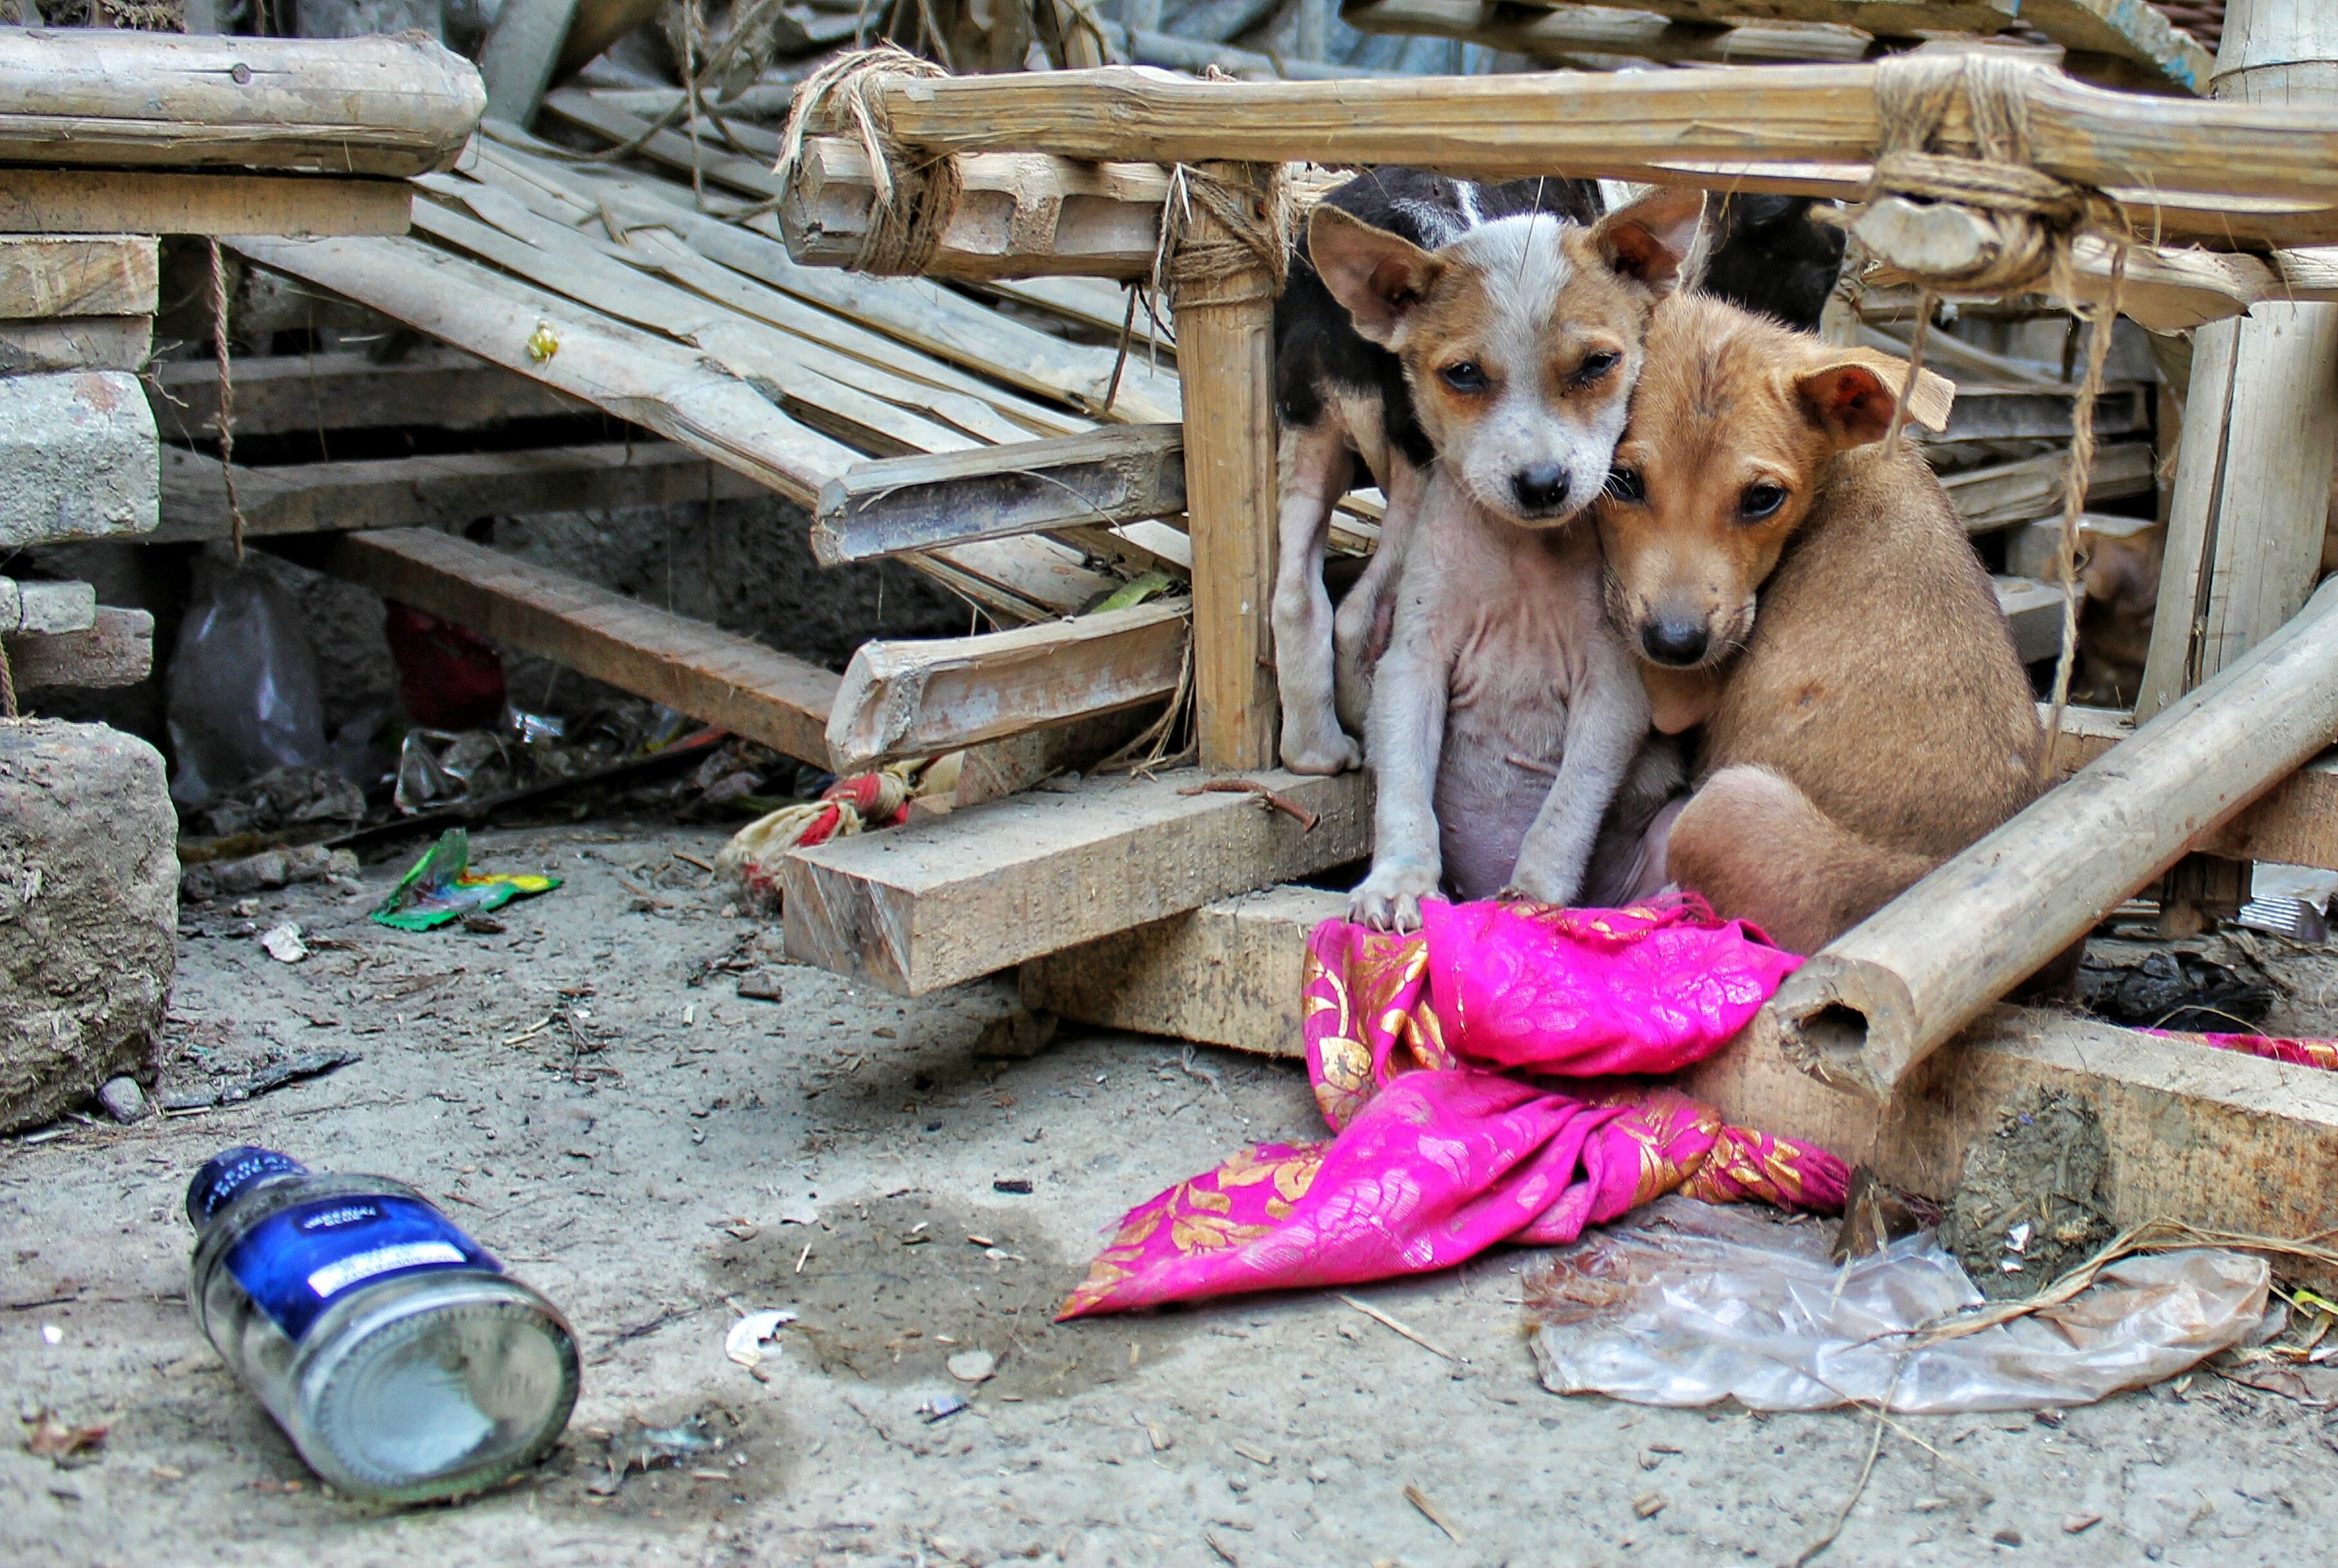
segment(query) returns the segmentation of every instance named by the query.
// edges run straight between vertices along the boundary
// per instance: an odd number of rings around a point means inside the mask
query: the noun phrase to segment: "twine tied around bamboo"
[[[1162,211],[1152,281],[1154,293],[1179,308],[1233,304],[1279,296],[1288,276],[1297,215],[1289,172],[1284,165],[1230,162],[1201,167],[1181,163],[1173,169]],[[1204,213],[1210,223],[1196,221]]]
[[[920,275],[928,270],[947,232],[964,186],[957,158],[948,152],[932,153],[893,136],[878,91],[892,80],[948,77],[944,69],[889,43],[840,54],[807,78],[796,90],[774,171],[782,190],[794,184],[805,138],[816,126],[840,122],[857,136],[870,167],[873,195],[868,229],[850,270],[881,275]]]

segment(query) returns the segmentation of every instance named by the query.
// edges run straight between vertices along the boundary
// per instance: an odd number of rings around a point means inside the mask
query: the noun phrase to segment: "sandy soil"
[[[1527,1253],[1358,1295],[1469,1359],[1450,1363],[1328,1295],[1285,1297],[1059,1328],[1049,1318],[1122,1210],[1253,1139],[1312,1136],[1319,1127],[1299,1068],[1126,1036],[1073,1037],[1030,1061],[984,1061],[973,1043],[1010,998],[987,985],[907,1004],[775,960],[771,935],[732,915],[705,871],[717,833],[601,825],[482,836],[477,858],[491,868],[556,870],[564,888],[506,911],[506,935],[400,935],[361,919],[397,867],[369,867],[363,896],[322,886],[264,897],[248,921],[222,904],[188,912],[164,1087],[183,1090],[310,1051],[359,1050],[365,1059],[329,1076],[202,1113],[0,1145],[0,1381],[14,1406],[111,1427],[93,1463],[64,1469],[9,1445],[0,1455],[0,1562],[63,1564],[874,1563],[1478,1564],[1793,1563],[1850,1497],[1875,1430],[1869,1417],[1661,1410],[1546,1394],[1536,1382],[1515,1303]],[[198,1335],[183,1301],[186,1177],[216,1148],[266,1142],[322,1166],[413,1181],[570,1314],[588,1353],[584,1396],[563,1448],[541,1472],[467,1505],[386,1514],[326,1494]],[[1960,1563],[2026,1554],[2070,1564],[2293,1563],[2318,1555],[2337,1519],[2338,1430],[2320,1410],[2201,1374],[2048,1421],[2010,1416],[1905,1419],[1886,1431],[1871,1479],[1823,1563]],[[702,1413],[725,1439],[720,1452],[606,1489],[609,1436]],[[799,1311],[764,1384],[722,1354],[732,1303]],[[272,962],[249,934],[290,917],[318,945],[298,965]],[[2330,1029],[2323,966],[2283,1023]],[[997,1376],[968,1389],[943,1364],[968,1347],[997,1356]],[[744,1000],[726,963],[778,979],[782,1001]],[[957,1392],[970,1407],[929,1424],[919,1406]]]

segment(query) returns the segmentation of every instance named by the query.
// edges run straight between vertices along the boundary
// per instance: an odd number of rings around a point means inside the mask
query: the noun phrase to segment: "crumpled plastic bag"
[[[468,868],[468,830],[459,827],[448,828],[417,862],[369,916],[373,922],[398,929],[423,932],[464,917],[497,909],[516,897],[529,897],[558,888],[562,880],[550,875],[477,873]]]
[[[167,726],[176,767],[170,793],[182,807],[197,808],[258,774],[282,768],[321,766],[329,756],[319,674],[291,595],[254,568],[225,567],[207,561],[199,565],[197,585],[178,636],[167,674]]]
[[[2067,1303],[1962,1337],[1912,1349],[1909,1331],[1985,1301],[1956,1260],[1922,1231],[1842,1266],[1830,1260],[1826,1227],[1782,1224],[1734,1210],[1670,1197],[1645,1210],[1632,1228],[1604,1230],[1561,1252],[1529,1276],[1526,1296],[1542,1383],[1556,1394],[1595,1392],[1649,1406],[1698,1406],[1734,1397],[1750,1409],[1809,1411],[1858,1402],[1916,1415],[2071,1407],[2165,1379],[2253,1336],[2265,1312],[2270,1269],[2262,1257],[2210,1248],[2132,1256],[2107,1267],[2095,1286]]]

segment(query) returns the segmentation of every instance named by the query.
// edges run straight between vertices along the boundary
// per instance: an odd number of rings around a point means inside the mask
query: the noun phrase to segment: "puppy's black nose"
[[[1543,463],[1523,468],[1513,475],[1513,489],[1521,511],[1528,514],[1541,514],[1558,511],[1566,503],[1570,485],[1570,473],[1566,466],[1556,463]]]
[[[1685,666],[1694,664],[1703,658],[1709,645],[1709,635],[1703,625],[1688,621],[1659,620],[1645,623],[1642,632],[1642,645],[1652,660],[1667,665]]]

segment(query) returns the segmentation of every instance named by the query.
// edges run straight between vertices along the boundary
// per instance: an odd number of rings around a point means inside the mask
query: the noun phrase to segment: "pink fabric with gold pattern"
[[[1064,1318],[1243,1291],[1352,1283],[1447,1267],[1499,1242],[1558,1244],[1663,1193],[1824,1210],[1839,1208],[1848,1173],[1827,1152],[1723,1124],[1717,1112],[1671,1089],[1604,1075],[1674,1071],[1714,1053],[1741,1028],[1798,962],[1741,922],[1719,923],[1694,898],[1612,911],[1565,910],[1520,904],[1424,905],[1421,932],[1397,936],[1332,919],[1310,936],[1303,1034],[1318,1103],[1337,1137],[1326,1143],[1262,1145],[1132,1210],[1062,1311]],[[1493,1068],[1577,1079],[1562,1093]]]

